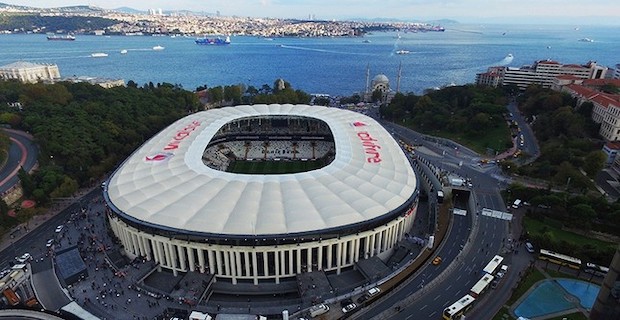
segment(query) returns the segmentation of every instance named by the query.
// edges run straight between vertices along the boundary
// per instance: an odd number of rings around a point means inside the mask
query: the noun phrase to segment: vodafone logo
[[[150,156],[146,156],[145,159],[146,162],[156,163],[160,163],[164,161],[168,160],[174,156],[174,154],[169,152],[164,152],[166,153],[158,153],[154,155]]]
[[[356,121],[351,123],[351,126],[355,128],[356,133],[362,144],[362,146],[366,155],[366,161],[369,163],[380,163],[382,160],[380,151],[382,147],[378,144],[378,140],[371,136],[371,134],[367,131],[365,131],[365,127],[370,126],[366,123],[361,121]]]

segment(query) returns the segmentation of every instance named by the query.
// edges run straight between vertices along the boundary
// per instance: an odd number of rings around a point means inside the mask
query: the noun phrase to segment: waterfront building
[[[552,86],[553,90],[567,93],[576,98],[578,107],[585,102],[589,102],[593,104],[592,115],[592,120],[596,123],[601,123],[599,134],[608,141],[616,141],[620,140],[620,95],[603,92],[602,88],[607,85],[612,85],[620,88],[620,80],[610,79],[581,79],[575,76],[565,76],[556,77]]]
[[[565,65],[552,60],[540,60],[529,66],[524,66],[520,68],[510,67],[491,67],[484,73],[480,73],[476,75],[476,83],[480,85],[490,85],[496,87],[502,85],[516,85],[519,89],[524,90],[530,85],[535,84],[547,88],[551,87],[555,78],[562,75],[571,75],[581,79],[604,79],[607,68],[596,64],[596,62],[591,61],[584,65],[568,64]]]
[[[7,80],[18,80],[25,83],[34,83],[42,81],[54,81],[61,77],[58,66],[54,64],[41,64],[22,61],[18,61],[4,66],[0,66],[0,79]]]
[[[278,283],[306,272],[328,272],[336,274],[355,267],[358,261],[374,257],[386,260],[413,225],[417,211],[418,189],[416,176],[406,156],[392,136],[375,120],[362,114],[338,108],[302,105],[279,105],[275,104],[228,107],[208,110],[190,115],[174,123],[150,139],[130,156],[111,176],[104,186],[103,194],[109,209],[107,213],[110,226],[129,257],[143,256],[158,263],[159,268],[171,270],[175,276],[180,272],[194,271],[212,274],[217,280],[233,283]],[[298,173],[276,174],[264,172],[240,174],[227,170],[233,161],[248,164],[294,162],[322,161],[320,168]]]

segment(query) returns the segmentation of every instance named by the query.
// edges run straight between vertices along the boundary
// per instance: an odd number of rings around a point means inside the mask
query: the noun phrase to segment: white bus
[[[499,255],[496,255],[487,265],[483,270],[485,273],[489,274],[494,275],[497,270],[498,266],[499,267],[503,260],[503,257]]]
[[[495,277],[489,274],[485,274],[471,289],[470,294],[472,297],[477,298],[487,289]]]
[[[460,319],[463,314],[472,307],[472,305],[475,300],[475,298],[468,294],[467,294],[456,302],[451,305],[444,310],[443,314],[443,318],[447,320],[451,320]]]

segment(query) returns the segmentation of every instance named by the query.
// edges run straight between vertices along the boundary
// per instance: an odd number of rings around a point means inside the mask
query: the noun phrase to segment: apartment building
[[[513,67],[491,67],[484,73],[480,73],[476,75],[476,83],[479,85],[488,85],[496,87],[500,85],[515,85],[522,90],[526,89],[529,85],[536,84],[547,88],[551,87],[555,78],[562,75],[571,75],[581,79],[601,79],[605,77],[607,67],[597,65],[596,62],[591,61],[583,65],[569,64],[562,64],[556,61],[550,60],[540,60],[529,66],[524,66],[519,68]]]

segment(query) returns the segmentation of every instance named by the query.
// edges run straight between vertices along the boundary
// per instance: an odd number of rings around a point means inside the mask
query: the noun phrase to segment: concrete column
[[[301,257],[302,255],[303,249],[299,249],[295,252],[297,253],[296,256],[297,267],[295,272],[293,272],[298,274],[302,272],[302,265],[301,267],[302,261]]]
[[[312,261],[313,255],[312,257],[313,248],[311,247],[309,247],[306,252],[307,254],[307,259],[306,257],[307,265],[307,272],[312,272],[312,265],[313,259]]]
[[[254,284],[257,285],[258,283],[258,271],[257,264],[258,264],[256,251],[253,250],[251,254],[252,262],[252,273]]]
[[[268,263],[268,253],[265,251],[262,252],[263,258],[263,264],[264,276],[268,276],[270,275]]]
[[[376,239],[376,234],[374,233],[370,235],[369,248],[369,257],[373,257],[374,256],[376,244],[375,245]]]
[[[181,271],[186,271],[188,270],[186,262],[186,248],[182,245],[177,245],[177,252],[179,259],[179,267]]]
[[[216,263],[215,252],[211,249],[209,249],[208,251],[207,249],[209,268],[209,273],[214,274],[222,274],[218,272],[219,268],[220,267],[216,267]]]
[[[296,250],[291,249],[287,251],[286,250],[285,254],[288,254],[289,257],[288,258],[289,264],[287,272],[284,273],[286,274],[294,274],[295,271],[292,269],[294,269],[294,265],[293,261],[295,258],[296,254]]]
[[[317,266],[317,270],[319,271],[323,270],[323,248],[324,246],[319,243],[318,251]]]
[[[222,261],[220,252],[216,250],[214,250],[214,253],[216,262],[217,270],[217,274],[221,275],[225,275],[228,274],[224,271],[224,267]]]
[[[355,247],[356,239],[352,239],[354,240],[350,240],[347,245],[349,250],[348,253],[348,259],[347,263],[349,264],[353,264],[355,261]]]
[[[332,255],[333,257],[332,250],[332,244],[329,244],[327,248],[327,268],[328,270],[331,269],[332,265]]]
[[[244,261],[245,272],[245,276],[250,276],[251,274],[250,269],[250,265],[254,265],[253,261],[250,260],[249,253],[248,251],[244,251],[243,253]]]
[[[279,250],[274,250],[274,269],[275,280],[276,284],[279,284],[280,272]]]
[[[355,262],[359,261],[360,242],[361,240],[360,238],[356,238],[354,243],[354,247],[353,262]]]
[[[195,263],[196,265],[194,253],[194,248],[190,247],[188,247],[187,250],[188,262],[189,266],[189,270],[193,272],[195,271]]]
[[[289,250],[279,250],[278,253],[280,256],[280,275],[285,275],[287,274],[286,265],[286,261],[285,257],[288,251]]]
[[[136,236],[140,253],[141,256],[145,256],[147,255],[144,244],[142,234],[140,233],[138,234],[136,234]]]
[[[203,273],[205,272],[205,266],[206,268],[204,254],[204,250],[200,248],[199,247],[197,252],[198,256],[198,261],[200,272]],[[211,271],[213,271],[212,269]]]
[[[230,270],[231,272],[230,274],[232,278],[232,284],[237,284],[237,276],[240,275],[236,272],[239,271],[239,267],[237,263],[237,252],[229,251],[227,251],[226,254],[228,258],[230,266]]]
[[[340,274],[341,270],[342,262],[343,244],[342,242],[338,242],[336,246],[336,260],[337,274]]]

